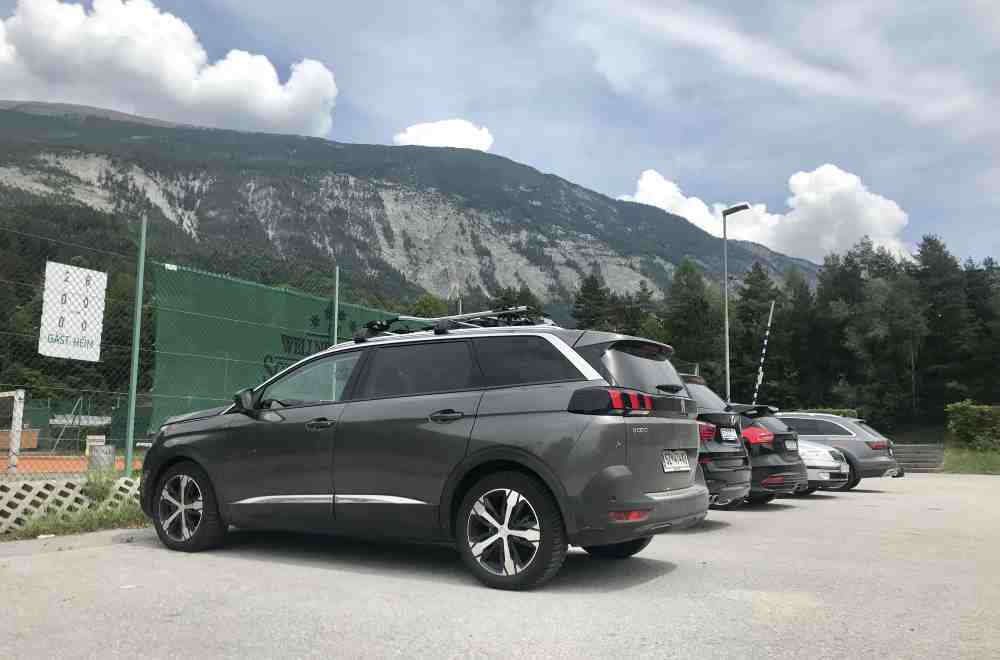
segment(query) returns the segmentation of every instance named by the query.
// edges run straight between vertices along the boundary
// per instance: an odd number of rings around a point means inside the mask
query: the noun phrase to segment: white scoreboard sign
[[[101,341],[107,280],[107,273],[54,262],[47,262],[38,351],[41,355],[95,362],[100,360]]]

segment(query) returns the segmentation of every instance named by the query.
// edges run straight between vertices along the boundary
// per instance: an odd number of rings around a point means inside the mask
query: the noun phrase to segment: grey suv
[[[335,346],[297,363],[257,387],[239,392],[230,406],[169,419],[160,430],[144,460],[140,501],[162,542],[171,549],[195,552],[221,543],[229,525],[250,528],[273,528],[453,542],[474,576],[491,587],[526,590],[555,576],[571,543],[600,558],[626,558],[646,548],[653,535],[702,520],[708,508],[708,492],[697,466],[699,439],[695,410],[670,362],[670,347],[634,337],[545,326],[455,329],[439,326],[432,332],[377,336]]]
[[[798,432],[799,438],[837,448],[844,454],[849,466],[848,482],[832,490],[851,490],[864,478],[896,476],[902,472],[895,458],[891,442],[861,419],[822,413],[809,413],[790,412],[777,414],[780,419]]]

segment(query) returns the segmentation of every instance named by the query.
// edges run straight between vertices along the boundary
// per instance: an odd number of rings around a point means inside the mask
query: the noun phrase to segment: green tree
[[[958,261],[947,249],[943,242],[936,236],[928,235],[919,243],[916,260],[915,276],[921,292],[927,325],[927,350],[923,352],[921,363],[918,367],[918,395],[921,406],[929,421],[941,424],[944,420],[944,408],[946,404],[966,398],[969,392],[964,381],[968,374],[963,373],[963,363],[968,359],[969,335],[969,311],[966,295],[966,278]]]
[[[508,287],[502,287],[495,292],[490,302],[491,309],[497,309],[514,307],[519,306],[527,306],[529,315],[536,318],[542,316],[544,312],[543,304],[535,294],[526,285],[522,284],[520,288]]]
[[[575,297],[571,313],[577,328],[602,330],[608,327],[610,292],[597,272],[594,272],[582,279],[580,287]]]
[[[432,318],[448,315],[448,307],[446,302],[430,293],[425,293],[418,298],[409,310],[411,315],[419,317]]]
[[[780,292],[760,262],[755,262],[753,266],[745,275],[742,285],[738,291],[738,299],[732,307],[734,309],[731,345],[732,375],[732,394],[733,400],[749,402],[753,396],[762,344],[765,334],[771,302],[779,300]]]

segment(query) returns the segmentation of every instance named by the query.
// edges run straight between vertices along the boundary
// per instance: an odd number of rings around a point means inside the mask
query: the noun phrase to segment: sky
[[[317,135],[345,142],[465,147],[505,156],[614,197],[651,204],[679,214],[712,233],[721,234],[721,209],[746,200],[752,209],[729,217],[729,234],[819,262],[830,251],[844,251],[864,235],[898,253],[912,252],[924,233],[939,234],[960,259],[1000,255],[1000,4],[992,0],[735,2],[540,0],[536,2],[368,0],[364,3],[321,0],[96,0],[80,3],[57,0],[0,0],[0,98],[86,103],[176,121],[231,128]]]

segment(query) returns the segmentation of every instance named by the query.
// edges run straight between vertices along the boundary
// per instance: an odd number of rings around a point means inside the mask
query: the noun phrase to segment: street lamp
[[[723,230],[724,279],[723,283],[724,303],[724,335],[725,359],[726,402],[731,403],[730,357],[730,340],[728,306],[728,251],[727,228],[727,216],[750,209],[750,204],[742,203],[726,208],[722,213]]]

